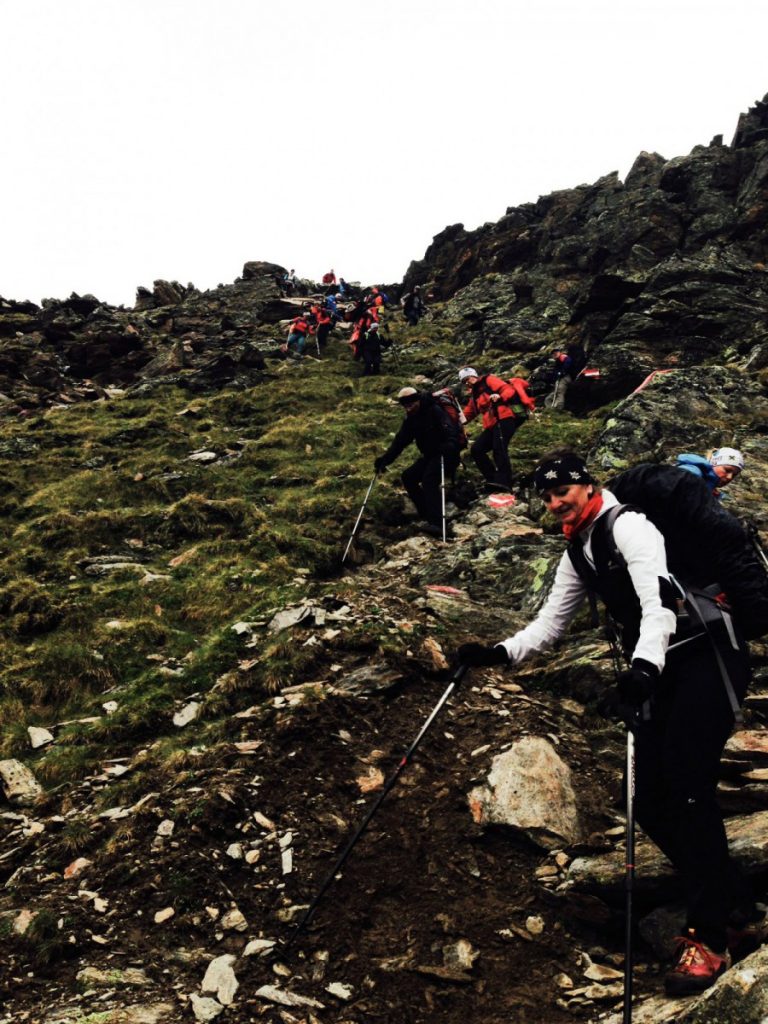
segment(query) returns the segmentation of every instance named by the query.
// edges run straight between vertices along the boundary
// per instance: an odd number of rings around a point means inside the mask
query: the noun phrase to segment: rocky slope
[[[165,281],[139,293],[134,310],[114,309],[87,295],[42,304],[0,300],[0,450],[6,461],[0,500],[0,770],[6,803],[0,806],[0,924],[6,952],[0,964],[0,1022],[132,1024],[200,1020],[290,1022],[525,1022],[608,1019],[621,1000],[621,729],[599,717],[595,704],[613,671],[603,637],[580,618],[560,649],[514,673],[474,672],[450,700],[288,958],[278,949],[448,684],[452,652],[462,639],[502,637],[538,608],[562,545],[538,502],[522,489],[513,505],[489,504],[466,466],[449,505],[457,539],[447,546],[417,535],[393,470],[377,486],[347,567],[340,558],[372,471],[401,416],[389,397],[404,383],[445,385],[468,358],[498,372],[536,374],[553,345],[586,340],[602,377],[573,385],[567,412],[540,412],[514,438],[514,465],[522,473],[556,439],[587,450],[597,473],[727,443],[741,447],[749,461],[728,502],[768,537],[767,206],[768,110],[764,102],[742,117],[732,146],[716,141],[674,161],[643,154],[624,183],[613,177],[539,200],[474,233],[447,228],[402,285],[422,282],[434,293],[429,318],[410,330],[393,310],[383,376],[360,380],[339,328],[322,359],[286,360],[278,345],[297,302],[280,297],[273,264],[248,263],[236,283],[205,292]],[[679,921],[668,865],[643,846],[638,887],[638,1021],[753,1021],[768,1012],[768,974],[762,953],[728,974],[706,1000],[675,1004],[658,1000],[665,951]],[[756,680],[745,731],[731,741],[720,787],[734,847],[764,892],[768,865],[767,772],[768,646],[754,644]]]

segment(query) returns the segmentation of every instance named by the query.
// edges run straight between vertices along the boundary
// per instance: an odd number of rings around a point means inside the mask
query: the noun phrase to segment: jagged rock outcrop
[[[422,260],[411,264],[402,288],[420,284],[437,299],[448,300],[443,317],[479,352],[491,347],[524,353],[574,341],[585,343],[602,372],[600,384],[572,396],[578,405],[592,407],[622,396],[655,368],[698,365],[716,360],[745,358],[768,341],[768,272],[765,265],[768,216],[768,132],[765,124],[767,104],[765,99],[740,119],[734,142],[727,147],[717,138],[708,146],[697,146],[689,155],[666,160],[657,154],[641,153],[623,183],[612,173],[592,184],[554,193],[508,211],[498,222],[469,231],[455,224],[437,235]]]

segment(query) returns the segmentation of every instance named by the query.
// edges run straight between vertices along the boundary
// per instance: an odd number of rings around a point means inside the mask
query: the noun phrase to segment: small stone
[[[197,701],[192,701],[173,716],[173,724],[178,728],[184,727],[197,718],[201,705]]]
[[[224,1008],[218,1001],[210,997],[204,996],[202,997],[194,993],[189,996],[193,1011],[196,1020],[202,1024],[206,1024],[216,1018],[219,1014],[223,1012]]]
[[[201,988],[204,993],[211,993],[216,995],[220,1003],[226,1006],[232,1003],[239,984],[232,968],[236,958],[230,954],[224,954],[211,961],[204,976]]]
[[[156,835],[163,838],[168,838],[174,833],[175,823],[172,819],[164,819],[159,825],[156,831]]]
[[[274,940],[262,939],[256,939],[249,941],[242,953],[243,957],[254,956],[263,956],[272,950],[276,944]]]
[[[266,830],[272,832],[276,831],[276,826],[272,821],[260,812],[256,811],[253,815],[254,820]]]
[[[304,997],[270,985],[263,985],[254,993],[257,997],[280,1005],[287,1006],[299,1007],[303,1006],[318,1009],[325,1009],[324,1005],[318,1001],[308,997]]]
[[[244,857],[243,847],[241,843],[233,843],[226,849],[226,855],[234,860],[242,860]]]
[[[293,870],[293,852],[291,848],[289,848],[282,851],[281,858],[281,866],[283,875],[291,874]]]
[[[596,963],[592,963],[584,973],[585,977],[589,980],[602,983],[606,983],[619,980],[623,978],[623,973],[610,967]]]
[[[0,784],[7,800],[12,804],[19,806],[29,805],[35,802],[42,793],[42,789],[31,771],[19,761],[14,759],[0,760]]]
[[[12,926],[13,932],[18,935],[24,935],[34,919],[37,915],[37,912],[27,909],[23,909],[18,914],[14,920]]]
[[[167,907],[155,913],[154,918],[154,922],[157,924],[161,924],[173,917],[175,914],[175,909],[172,907]]]
[[[234,907],[225,913],[221,919],[221,927],[226,930],[232,930],[240,932],[246,931],[248,927],[248,922],[238,907]]]
[[[543,933],[545,926],[544,920],[539,915],[531,915],[526,920],[525,927],[530,934],[536,936]]]
[[[327,985],[325,990],[330,994],[341,1000],[346,1001],[351,999],[354,991],[352,986],[343,984],[343,983],[334,982]]]
[[[54,737],[50,731],[41,727],[30,726],[27,731],[30,739],[30,744],[33,749],[37,749],[54,742]]]
[[[112,700],[103,703],[102,707],[106,714],[110,715],[114,713],[118,710],[119,706],[117,701]]]
[[[64,879],[74,879],[80,877],[83,873],[92,863],[92,861],[84,857],[79,857],[69,864],[67,868],[64,871]]]
[[[575,986],[573,980],[566,974],[562,972],[555,976],[554,981],[557,986],[562,989],[571,989]]]

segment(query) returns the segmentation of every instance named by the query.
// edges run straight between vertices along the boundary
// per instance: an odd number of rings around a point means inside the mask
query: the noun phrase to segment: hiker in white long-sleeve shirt
[[[716,585],[712,597],[700,590],[694,600],[707,601],[726,628],[710,628],[678,613],[678,598],[691,594],[668,570],[664,537],[642,512],[621,504],[609,490],[601,490],[579,455],[562,451],[546,456],[534,472],[534,485],[548,509],[560,522],[569,546],[560,560],[551,592],[535,620],[511,637],[496,644],[465,643],[457,655],[465,665],[501,665],[519,662],[562,637],[572,617],[589,593],[600,597],[617,628],[621,647],[630,667],[617,675],[616,704],[636,736],[636,814],[642,828],[670,859],[682,876],[687,904],[687,930],[678,940],[675,963],[664,980],[669,995],[685,995],[708,988],[729,966],[732,958],[757,947],[768,935],[768,927],[749,886],[731,857],[716,796],[720,758],[750,677],[747,648],[739,627],[748,625],[748,613],[732,616]],[[705,518],[712,499],[695,487]],[[689,477],[679,470],[680,484]]]

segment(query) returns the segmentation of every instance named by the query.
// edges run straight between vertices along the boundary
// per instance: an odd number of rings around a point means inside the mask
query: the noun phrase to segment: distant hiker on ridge
[[[379,473],[392,463],[411,443],[415,443],[420,453],[419,458],[402,473],[402,482],[420,517],[427,521],[424,530],[434,536],[442,536],[441,480],[443,467],[446,479],[452,477],[459,463],[460,444],[458,426],[447,414],[439,401],[428,392],[420,392],[412,387],[404,387],[396,396],[405,413],[405,420],[388,449],[374,460],[374,470]]]
[[[419,285],[415,285],[411,291],[407,293],[401,298],[400,302],[403,309],[404,317],[410,326],[416,326],[419,320],[426,311],[426,307],[421,295],[421,289]]]
[[[469,400],[462,411],[467,423],[482,414],[483,431],[470,446],[470,453],[488,485],[511,490],[513,476],[508,454],[508,446],[514,434],[535,407],[535,400],[528,394],[526,382],[519,378],[514,379],[515,383],[509,382],[491,374],[481,376],[473,367],[464,367],[459,372],[459,382],[466,385],[469,390]],[[489,452],[493,452],[493,462],[489,456]]]
[[[287,296],[292,296],[297,286],[297,280],[295,271],[292,267],[288,274],[286,274],[283,280],[283,287]]]
[[[293,318],[288,328],[288,334],[286,344],[284,350],[290,354],[294,354],[301,359],[303,355],[307,337],[310,331],[310,323],[307,315],[302,313]]]

